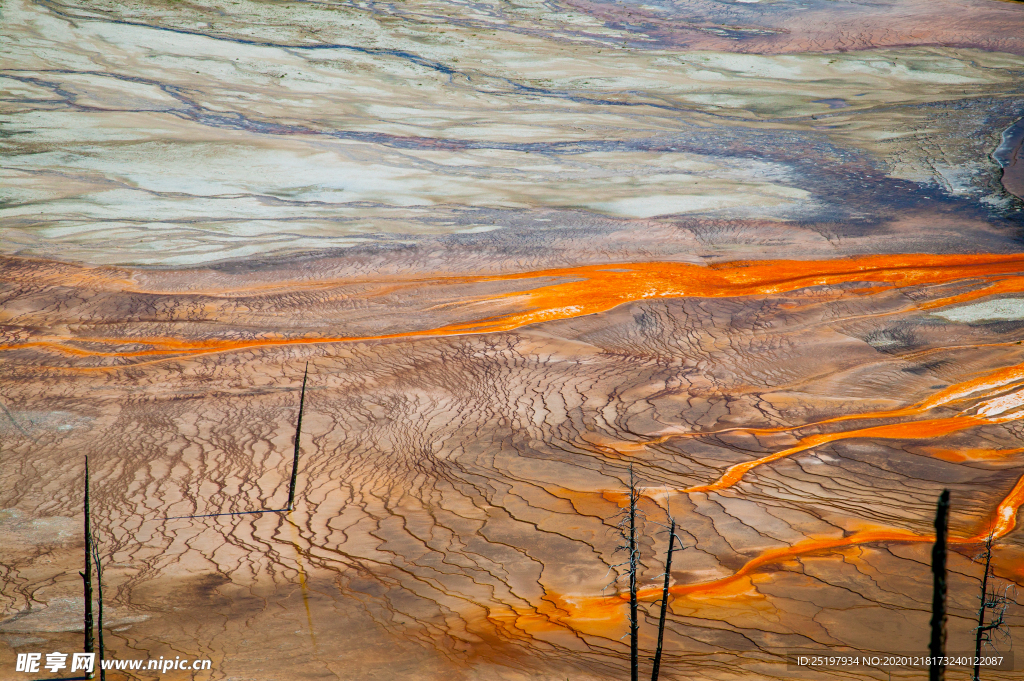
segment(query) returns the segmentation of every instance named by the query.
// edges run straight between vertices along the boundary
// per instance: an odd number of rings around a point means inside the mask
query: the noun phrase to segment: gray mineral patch
[[[28,645],[32,645],[40,643],[44,643],[46,639],[33,636],[5,635],[0,635],[0,641],[2,641],[12,648]]]
[[[7,620],[0,623],[0,633],[26,634],[41,632],[60,632],[83,631],[84,599],[80,597],[66,598],[67,597],[52,598],[45,606],[38,605],[22,612]],[[127,612],[112,608],[106,608],[106,625],[112,627],[134,624],[148,619],[149,615]]]
[[[1003,321],[1024,319],[1024,298],[1002,298],[973,304],[933,313],[935,315],[954,322],[967,323],[982,321]]]
[[[82,530],[82,520],[73,518],[57,516],[37,518],[28,518],[21,510],[12,509],[0,509],[0,544],[9,550],[29,548],[45,545],[61,544],[80,539]]]

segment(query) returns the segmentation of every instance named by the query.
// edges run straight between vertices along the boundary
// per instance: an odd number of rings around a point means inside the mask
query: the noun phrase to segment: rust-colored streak
[[[795,446],[731,467],[715,482],[684,489],[688,493],[704,493],[722,490],[737,484],[747,472],[757,467],[827,443],[854,438],[909,439],[929,439],[980,425],[1001,423],[1024,418],[1024,412],[1015,411],[1024,406],[1024,390],[1019,390],[1024,383],[1024,364],[1003,368],[982,376],[949,386],[919,402],[899,409],[842,415],[799,425],[768,428],[736,427],[707,432],[672,432],[641,442],[627,442],[598,448],[622,454],[640,451],[650,445],[660,444],[674,438],[695,437],[740,432],[756,434],[771,434],[850,421],[917,416],[937,407],[950,405],[967,399],[988,398],[978,403],[973,413],[964,412],[952,417],[888,424],[838,432],[816,434],[802,438]]]
[[[852,284],[841,292],[844,297],[864,297],[901,287],[957,285],[906,307],[930,309],[994,294],[1024,292],[1024,254],[955,256],[921,255],[871,256],[823,261],[773,261],[735,262],[709,266],[684,263],[645,263],[556,269],[499,276],[419,279],[379,282],[336,279],[312,282],[275,282],[247,288],[226,288],[201,294],[224,298],[364,284],[380,284],[372,295],[411,293],[418,287],[517,282],[525,289],[484,294],[456,303],[488,309],[475,320],[380,335],[262,336],[244,339],[220,337],[195,339],[161,336],[90,337],[80,334],[34,336],[0,345],[0,350],[50,348],[72,358],[109,358],[142,360],[134,364],[258,348],[505,332],[529,325],[603,312],[628,302],[657,298],[770,296],[810,287]],[[1024,363],[973,376],[902,408],[833,417],[802,425],[771,428],[732,428],[717,430],[768,434],[818,426],[830,431],[801,436],[794,446],[729,468],[716,481],[682,490],[689,493],[719,492],[734,485],[755,468],[825,444],[853,438],[930,439],[983,425],[1003,423],[1024,417]],[[766,568],[807,555],[887,542],[928,543],[934,538],[906,530],[871,526],[842,536],[811,536],[792,545],[765,550],[730,575],[704,582],[674,585],[670,590],[677,598],[746,593]],[[495,621],[511,618],[522,631],[542,633],[550,627],[567,626],[579,631],[609,632],[622,624],[624,600],[618,595],[606,597],[549,593],[533,612],[495,611],[490,617]],[[951,541],[958,545],[976,544],[989,535],[1001,538],[1014,529],[1019,508],[1024,504],[1024,478],[1020,479],[975,533]],[[72,285],[144,293],[130,277],[90,275]],[[677,425],[670,434],[609,449],[625,451],[676,437],[699,437],[716,433],[683,431]],[[898,423],[862,424],[844,429],[836,424],[870,419],[897,419]],[[218,322],[231,323],[233,312],[212,306]],[[641,597],[650,601],[660,595],[657,587],[643,588]],[[78,371],[112,370],[120,366],[74,367]],[[154,295],[174,295],[166,291],[149,291]],[[928,413],[946,407],[942,414]],[[580,510],[583,502],[572,499]]]
[[[969,415],[960,415],[953,417],[884,425],[839,432],[812,435],[804,438],[795,446],[757,459],[732,466],[714,483],[686,488],[685,492],[690,493],[719,491],[737,484],[747,472],[757,467],[827,443],[854,438],[911,439],[928,439],[984,424],[999,422],[998,420]]]
[[[1024,292],[1024,255],[874,255],[823,261],[739,261],[708,266],[674,262],[655,262],[556,269],[492,276],[422,279],[387,282],[392,288],[412,288],[430,285],[531,281],[547,282],[526,290],[479,297],[469,302],[475,304],[519,304],[519,311],[427,329],[371,336],[261,337],[243,340],[219,338],[195,341],[166,337],[118,337],[46,336],[0,345],[0,351],[44,346],[77,356],[144,358],[217,353],[267,347],[502,332],[533,324],[604,312],[619,305],[640,300],[677,297],[724,297],[773,295],[811,287],[863,282],[877,285],[852,291],[848,295],[865,295],[897,287],[936,285],[973,280],[980,285],[969,291],[919,304],[929,309],[997,293]],[[336,279],[320,282],[279,282],[261,287],[279,291],[330,287],[368,282]],[[103,278],[103,286],[142,293],[123,278]],[[216,295],[253,295],[257,289],[217,289]],[[147,346],[128,350],[116,349],[127,344]]]
[[[1024,404],[1024,364],[1003,368],[982,376],[946,387],[925,399],[904,408],[838,416],[799,425],[768,428],[737,427],[708,432],[673,432],[639,443],[619,443],[601,448],[621,454],[638,451],[649,445],[660,444],[674,438],[703,436],[739,432],[758,434],[771,434],[834,424],[846,421],[914,417],[938,407],[951,405],[964,400],[983,398],[974,408],[950,417],[880,425],[836,432],[815,434],[801,438],[796,445],[753,460],[731,466],[714,482],[685,489],[686,493],[709,493],[729,488],[740,482],[746,473],[758,467],[824,444],[854,438],[909,439],[930,439],[981,425],[1001,423],[1024,418],[1024,411],[1018,411]]]
[[[788,546],[767,551],[748,562],[734,574],[716,581],[672,587],[672,594],[681,595],[711,591],[730,584],[751,574],[763,567],[784,562],[803,555],[859,545],[889,542],[934,543],[934,535],[922,535],[900,530],[864,530],[839,538],[811,539]],[[1011,491],[998,505],[991,521],[971,537],[951,538],[950,543],[954,545],[969,545],[983,543],[989,535],[996,539],[1003,537],[1015,528],[1018,509],[1024,504],[1024,476],[1022,476]],[[645,598],[654,596],[656,589],[652,587],[645,591]]]
[[[889,418],[898,418],[918,416],[938,407],[951,405],[967,399],[987,396],[1024,386],[1024,363],[1002,368],[985,375],[955,384],[942,389],[923,400],[903,408],[862,413],[847,414],[806,423],[798,426],[783,426],[767,428],[751,427],[732,427],[709,432],[671,432],[643,443],[627,443],[615,446],[615,451],[625,451],[624,447],[639,447],[651,444],[660,444],[674,438],[683,437],[695,437],[735,432],[758,434],[771,434],[850,421]],[[1018,396],[1019,406],[1024,406],[1024,396]]]
[[[732,574],[712,581],[670,586],[670,593],[675,596],[692,596],[719,593],[736,585],[766,567],[783,563],[803,556],[856,546],[891,542],[912,543],[934,543],[934,535],[918,534],[904,530],[874,528],[855,532],[842,537],[811,538],[789,546],[770,549],[753,558]],[[552,618],[576,629],[585,624],[592,631],[600,622],[607,628],[620,622],[624,616],[624,607],[628,601],[628,594],[594,597],[588,597],[549,593],[544,596],[557,606],[558,614]],[[980,544],[990,536],[998,540],[1016,527],[1016,516],[1024,501],[1024,475],[998,505],[990,521],[972,536],[950,538],[950,544],[965,546]],[[660,586],[648,586],[637,591],[641,600],[652,601],[660,597]]]
[[[920,402],[904,409],[853,415],[820,421],[817,425],[847,420],[917,415],[930,409],[970,398],[981,399],[971,407],[954,416],[880,425],[804,437],[794,446],[757,459],[732,466],[714,483],[684,489],[684,493],[704,493],[720,491],[738,483],[746,473],[757,467],[826,443],[854,438],[909,439],[931,439],[981,425],[1001,423],[1024,418],[1024,390],[1018,389],[1024,377],[1024,366],[1013,366],[948,387]],[[871,529],[858,531],[843,537],[812,538],[792,545],[768,550],[749,561],[732,575],[714,581],[672,586],[671,594],[678,596],[716,593],[734,585],[767,566],[782,563],[800,556],[860,545],[888,542],[926,543],[934,541],[934,536],[917,534],[905,530]],[[953,545],[977,544],[989,537],[1000,538],[1015,529],[1017,512],[1024,503],[1024,475],[996,507],[989,521],[972,536],[950,539]],[[603,598],[594,612],[606,613],[613,611],[621,618],[622,595]],[[591,607],[585,600],[561,597],[562,606]],[[660,592],[654,586],[641,590],[640,597],[649,600],[657,598]],[[587,617],[581,612],[571,612],[566,621],[578,621]],[[730,429],[754,432],[778,432],[787,428],[772,429]],[[1005,450],[997,454],[1006,456],[1023,450]],[[668,435],[657,439],[663,441],[676,435]],[[972,458],[993,458],[991,454]],[[971,459],[969,451],[961,460]]]
[[[935,538],[898,530],[864,530],[844,537],[834,538],[809,539],[790,546],[768,550],[748,562],[735,573],[724,578],[710,582],[672,586],[670,590],[673,595],[686,595],[714,591],[746,577],[764,567],[785,562],[804,555],[859,545],[886,542],[922,542],[931,541]],[[644,597],[649,598],[654,596],[655,588],[644,589]]]
[[[660,296],[658,289],[680,290],[679,295],[716,297],[739,295],[768,295],[812,286],[833,285],[856,281],[902,286],[929,285],[974,278],[998,281],[1024,272],[1024,254],[981,254],[961,255],[899,254],[895,255],[869,255],[827,260],[778,260],[734,261],[707,265],[679,262],[614,263],[507,274],[445,277],[340,278],[284,280],[241,286],[186,291],[219,297],[232,298],[307,290],[325,290],[343,285],[388,283],[397,289],[439,283],[466,284],[546,278],[582,278],[591,284],[578,287],[579,282],[560,283],[551,287],[563,292],[571,289],[584,294],[584,298],[573,300],[561,295],[561,304],[602,304],[600,298],[619,298],[629,300]],[[80,276],[82,286],[102,282],[105,288],[130,292],[172,295],[179,291],[139,286],[124,277]],[[869,293],[878,289],[867,287],[858,292]]]
[[[793,545],[768,550],[748,562],[733,574],[712,581],[670,586],[670,593],[674,596],[696,596],[726,592],[731,587],[740,586],[739,593],[750,591],[740,583],[766,567],[786,562],[805,555],[866,544],[898,541],[917,543],[933,541],[933,537],[897,530],[874,529],[861,531],[842,537],[819,538],[809,539]],[[558,610],[553,619],[574,629],[597,633],[594,629],[603,628],[610,631],[623,621],[629,594],[619,593],[608,596],[578,596],[548,592],[544,597],[556,605]],[[652,585],[638,590],[638,598],[645,601],[654,601],[661,596],[661,587]]]
[[[990,535],[996,538],[1004,536],[1013,530],[1016,525],[1016,516],[1020,506],[1024,504],[1024,476],[1022,476],[1011,491],[998,505],[991,524],[973,537],[973,541],[981,541]]]
[[[934,407],[969,398],[982,399],[955,416],[879,425],[831,433],[814,434],[801,439],[797,445],[755,460],[732,466],[716,482],[681,490],[685,493],[704,493],[720,491],[738,483],[745,474],[756,467],[823,444],[853,438],[910,439],[931,439],[981,425],[1003,423],[1024,418],[1024,390],[1017,389],[1024,374],[1024,367],[1014,366],[952,386],[907,409],[856,415],[852,418],[913,415]],[[671,593],[676,596],[717,594],[736,586],[765,567],[782,563],[806,555],[861,545],[889,542],[927,543],[934,541],[934,536],[893,529],[874,528],[857,531],[842,537],[811,538],[788,546],[766,550],[731,575],[712,581],[672,586]],[[979,544],[990,536],[999,539],[1015,529],[1017,512],[1024,503],[1024,475],[997,506],[988,521],[971,536],[950,539],[953,545]],[[558,596],[559,608],[570,614],[562,618],[566,624],[575,625],[604,617],[613,617],[616,621],[622,617],[623,595],[592,599]],[[1023,450],[1007,450],[978,454],[971,450],[961,460],[1007,456]],[[646,600],[656,599],[660,594],[659,587],[651,586],[640,591],[639,596]],[[615,501],[615,495],[606,493],[604,497]],[[843,419],[832,419],[821,423],[833,422]]]
[[[1000,461],[1008,459],[1013,456],[1024,452],[1024,448],[1006,449],[984,449],[980,448],[950,449],[927,447],[923,450],[934,458],[954,463],[958,463],[978,461]]]
[[[900,530],[864,530],[839,538],[810,539],[790,546],[768,550],[750,561],[734,574],[719,580],[709,582],[672,587],[672,594],[681,595],[714,590],[743,578],[765,566],[784,562],[798,556],[852,546],[886,542],[934,542],[934,535],[922,535]],[[997,540],[1015,529],[1017,513],[1024,502],[1024,476],[1022,476],[1008,494],[1000,501],[990,521],[972,536],[949,539],[950,543],[956,545],[982,544],[990,535]],[[657,590],[653,587],[645,591],[645,597],[652,597]]]

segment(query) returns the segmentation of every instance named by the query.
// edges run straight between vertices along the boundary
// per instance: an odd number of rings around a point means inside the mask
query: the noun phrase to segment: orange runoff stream
[[[470,303],[518,304],[519,311],[427,329],[372,336],[321,336],[288,338],[265,336],[245,340],[218,338],[192,341],[169,337],[133,337],[45,336],[0,345],[0,350],[48,346],[78,356],[145,357],[215,353],[271,346],[362,341],[501,332],[533,324],[604,312],[622,304],[639,300],[684,297],[727,297],[776,295],[816,286],[833,286],[856,282],[875,285],[845,292],[849,295],[868,295],[893,288],[968,283],[971,289],[917,305],[926,309],[964,302],[992,294],[1024,292],[1024,254],[910,255],[871,255],[831,260],[739,261],[709,265],[674,262],[652,262],[588,266],[489,276],[391,280],[384,282],[336,279],[319,282],[291,282],[294,290],[371,283],[387,283],[392,290],[433,285],[523,281],[548,281],[527,290],[483,296],[465,302]],[[120,351],[115,349],[99,350],[94,346],[120,346],[140,343],[148,348]],[[131,283],[121,280],[109,285],[140,292]],[[251,295],[260,289],[238,288],[228,294]],[[272,288],[288,291],[288,283],[276,283]]]

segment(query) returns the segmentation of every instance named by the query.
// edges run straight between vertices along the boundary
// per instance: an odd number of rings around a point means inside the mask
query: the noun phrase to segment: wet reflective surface
[[[787,650],[906,652],[926,649],[934,504],[943,487],[952,490],[949,647],[971,651],[981,569],[973,560],[991,534],[997,583],[1024,583],[1018,509],[1024,501],[1024,216],[1020,183],[1024,4],[1004,2],[326,3],[86,3],[13,1],[0,8],[4,53],[0,169],[0,604],[0,666],[10,671],[16,653],[80,647],[82,455],[92,460],[94,522],[105,567],[106,644],[115,657],[210,657],[215,679],[611,679],[628,677],[627,605],[613,566],[623,561],[614,527],[631,464],[643,483],[642,675],[654,648],[666,536],[656,524],[672,511],[688,548],[674,557],[663,678],[834,678],[833,673],[787,670]],[[299,384],[309,365],[295,511],[182,519],[283,507],[287,501]],[[1008,637],[1019,644],[1024,605],[1008,610]],[[858,669],[849,678],[886,678],[884,671]]]

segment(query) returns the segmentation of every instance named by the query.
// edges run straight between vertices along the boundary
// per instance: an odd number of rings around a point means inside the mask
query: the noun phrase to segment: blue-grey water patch
[[[1001,142],[992,154],[992,158],[1003,168],[1005,168],[1020,160],[1019,156],[1022,145],[1024,142],[1024,117],[1014,123],[1003,131],[1001,135]]]

